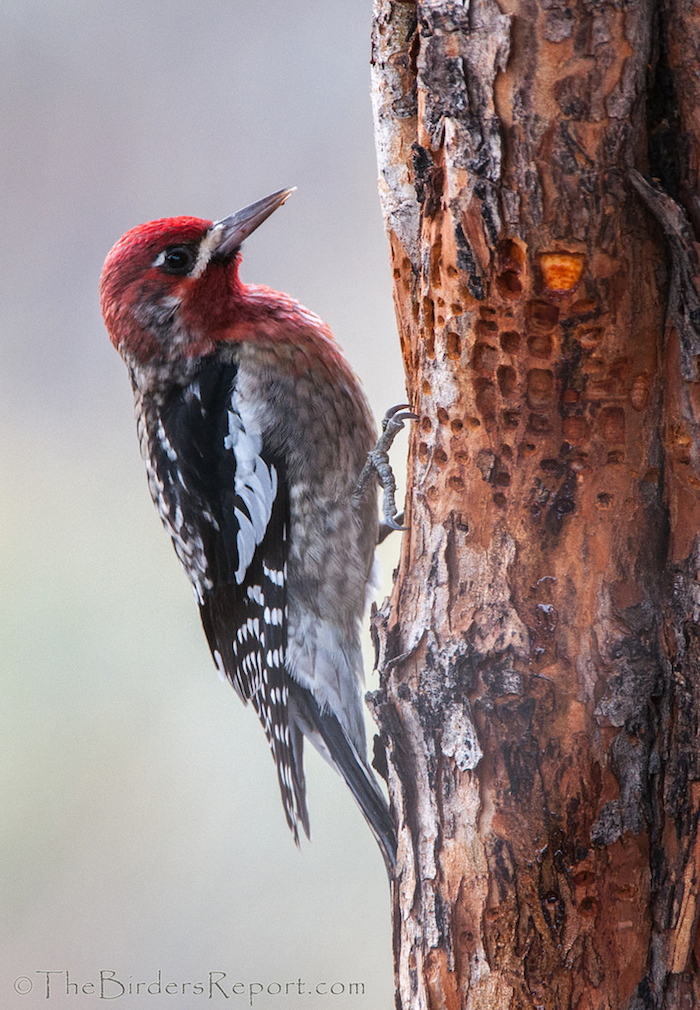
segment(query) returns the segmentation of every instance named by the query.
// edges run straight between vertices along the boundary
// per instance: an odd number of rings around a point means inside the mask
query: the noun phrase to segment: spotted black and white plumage
[[[152,496],[181,563],[194,588],[205,633],[218,669],[228,678],[243,701],[250,701],[262,724],[276,763],[286,817],[297,839],[299,822],[308,834],[308,819],[302,779],[294,766],[287,715],[289,690],[285,664],[287,611],[286,579],[289,502],[283,461],[265,452],[256,422],[236,400],[236,365],[214,362],[203,368],[187,386],[170,391],[156,410],[144,409],[142,442]]]
[[[360,497],[355,494],[358,478],[376,437],[371,415],[358,381],[322,321],[289,297],[266,288],[242,284],[237,274],[239,242],[288,197],[284,190],[216,224],[185,217],[149,223],[126,234],[107,257],[101,281],[103,312],[111,337],[128,365],[134,393],[138,434],[151,494],[196,596],[205,633],[216,664],[244,701],[251,703],[262,724],[276,764],[286,818],[295,837],[309,832],[303,765],[303,741],[308,739],[344,778],[379,843],[389,870],[395,864],[396,836],[387,805],[367,761],[362,698],[362,662],[359,631],[372,579],[378,524],[376,485],[370,483]]]

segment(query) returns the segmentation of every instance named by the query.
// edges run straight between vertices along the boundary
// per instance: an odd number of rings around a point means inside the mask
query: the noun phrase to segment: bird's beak
[[[250,234],[255,230],[277,209],[283,205],[297,187],[278,191],[217,222],[212,226],[211,233],[219,232],[220,238],[215,250],[218,255],[227,255],[233,253]]]

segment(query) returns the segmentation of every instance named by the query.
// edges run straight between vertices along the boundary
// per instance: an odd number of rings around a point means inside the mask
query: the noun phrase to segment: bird
[[[244,702],[250,702],[263,727],[275,763],[285,817],[298,846],[301,830],[310,838],[303,756],[306,738],[344,778],[379,845],[390,877],[396,863],[396,830],[385,798],[368,762],[362,699],[361,622],[374,587],[375,548],[380,534],[377,499],[378,481],[368,479],[368,470],[383,468],[370,454],[376,438],[374,420],[362,387],[326,323],[290,296],[240,279],[241,245],[294,191],[284,188],[216,222],[185,216],[150,221],[126,232],[107,254],[100,281],[101,310],[111,340],[126,364],[133,391],[137,432],[151,495],[196,598],[203,629],[216,667]],[[401,405],[387,414],[380,456],[409,413]],[[390,486],[386,487],[383,529],[398,528]]]

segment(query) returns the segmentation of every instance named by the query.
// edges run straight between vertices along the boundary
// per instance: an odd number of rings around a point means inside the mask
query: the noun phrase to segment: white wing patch
[[[247,513],[237,506],[233,509],[239,525],[237,536],[238,567],[235,576],[238,585],[242,582],[256,548],[262,542],[270,519],[278,485],[277,473],[275,467],[266,463],[260,455],[262,448],[262,435],[253,415],[247,414],[240,399],[234,390],[228,415],[229,434],[224,438],[224,447],[234,452],[236,463],[234,490],[244,504]]]

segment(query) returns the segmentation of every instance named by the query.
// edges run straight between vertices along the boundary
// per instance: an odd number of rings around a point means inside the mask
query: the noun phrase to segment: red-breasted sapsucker
[[[217,223],[186,217],[157,220],[128,231],[108,253],[101,279],[102,310],[111,339],[127,364],[134,393],[138,436],[152,496],[198,601],[202,623],[215,663],[243,700],[251,702],[264,728],[276,765],[286,818],[297,842],[299,823],[309,833],[303,765],[303,737],[307,737],[344,777],[379,843],[389,869],[395,861],[396,834],[385,801],[367,761],[361,690],[363,680],[359,630],[371,581],[378,528],[376,481],[357,494],[357,481],[375,438],[374,424],[362,388],[324,322],[287,295],[239,280],[240,243],[286,200],[292,190],[282,190]]]

